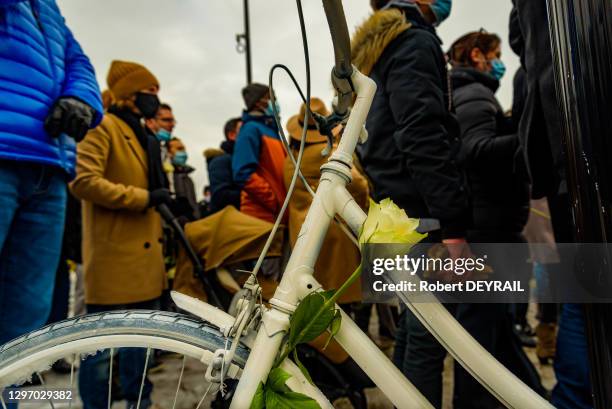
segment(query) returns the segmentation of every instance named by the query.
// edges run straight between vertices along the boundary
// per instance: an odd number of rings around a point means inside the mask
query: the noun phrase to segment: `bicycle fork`
[[[289,319],[299,301],[311,292],[321,287],[313,277],[313,267],[326,232],[333,217],[333,204],[325,202],[326,198],[334,197],[329,190],[335,185],[332,181],[323,177],[320,184],[305,222],[299,234],[298,239],[282,279],[270,303],[272,307],[264,312],[261,326],[246,364],[230,408],[235,409],[248,408],[260,382],[265,382],[281,347],[283,339],[289,328],[290,323]],[[328,401],[318,402],[323,408],[330,407]]]

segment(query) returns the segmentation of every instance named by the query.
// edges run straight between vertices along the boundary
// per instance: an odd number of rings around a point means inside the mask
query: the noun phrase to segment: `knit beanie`
[[[116,101],[122,101],[141,90],[155,86],[159,87],[159,83],[157,79],[148,69],[137,63],[115,60],[111,64],[107,77],[107,85]]]
[[[251,83],[242,89],[242,94],[245,104],[246,110],[251,111],[254,107],[256,103],[269,93],[269,87],[265,85],[258,83]]]

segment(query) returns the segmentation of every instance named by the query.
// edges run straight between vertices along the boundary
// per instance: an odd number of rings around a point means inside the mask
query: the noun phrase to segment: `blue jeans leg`
[[[559,323],[556,354],[554,366],[557,383],[552,394],[552,402],[555,407],[561,409],[589,409],[593,407],[589,376],[587,340],[585,330],[585,319],[582,304],[564,304],[562,308]]]
[[[81,362],[78,374],[79,392],[83,402],[83,409],[104,409],[108,408],[108,400],[110,360],[110,350],[105,350],[87,358]]]
[[[83,409],[106,409],[108,405],[108,397],[110,361],[110,350],[105,350],[83,360],[80,367],[78,376],[79,392],[83,402]],[[128,408],[136,405],[139,394],[146,354],[146,349],[138,348],[120,348],[117,353],[116,363],[118,367],[121,393],[128,403]],[[149,379],[145,378],[140,408],[145,409],[151,405],[150,397],[153,386]],[[149,365],[153,358],[153,350],[149,359]]]
[[[132,405],[135,407],[138,400],[144,367],[146,360],[146,349],[138,348],[121,348],[118,353],[119,361],[119,370],[120,380],[125,399],[128,401],[128,408]],[[144,382],[140,408],[146,408],[151,405],[150,396],[153,388],[152,384],[146,376]],[[154,357],[154,351],[151,350],[147,367],[150,366]]]
[[[84,409],[107,409],[108,386],[110,363],[108,350],[95,356],[86,358],[81,364],[79,376],[79,390]],[[135,406],[137,402],[146,358],[146,349],[138,348],[120,348],[117,353],[117,360],[120,384],[123,396],[128,402],[128,407]],[[155,310],[159,309],[159,299],[148,301],[122,305],[87,305],[87,313],[93,313],[116,310],[133,309],[150,309]],[[152,384],[146,376],[145,378],[140,409],[146,409],[151,405],[150,396],[153,388]],[[153,349],[149,358],[149,367],[154,359]]]
[[[30,163],[10,162],[0,162],[0,344],[43,326],[47,320],[49,314],[56,270],[59,262],[64,225],[67,192],[65,174],[58,168]]]

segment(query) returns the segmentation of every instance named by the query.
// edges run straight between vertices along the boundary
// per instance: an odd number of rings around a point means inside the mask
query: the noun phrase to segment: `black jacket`
[[[241,188],[233,181],[232,172],[232,154],[226,153],[207,160],[208,164],[208,174],[211,193],[210,210],[212,214],[230,205],[240,209],[240,200]]]
[[[389,197],[412,217],[420,218],[431,217],[439,219],[442,226],[443,237],[462,237],[469,223],[470,212],[462,175],[454,160],[453,146],[458,142],[457,124],[448,109],[447,77],[441,43],[431,27],[412,20],[407,28],[405,17],[396,10],[392,9],[377,12],[359,28],[353,40],[353,56],[358,68],[373,79],[378,87],[366,124],[369,135],[368,141],[358,148],[358,155],[363,168],[373,185],[373,196],[377,200]]]
[[[514,129],[513,132],[518,132],[521,118],[524,110],[527,94],[527,79],[525,70],[521,67],[519,67],[516,72],[513,79],[513,91],[512,114],[512,124]]]
[[[564,152],[561,137],[561,116],[555,88],[552,55],[548,22],[546,0],[513,0],[514,7],[510,24],[510,42],[520,54],[522,66],[526,72],[527,94],[520,124],[519,133],[532,183],[532,197],[539,198],[566,191],[566,187],[561,183],[565,178]]]
[[[173,180],[173,185],[176,196],[176,210],[178,214],[184,216],[191,221],[196,220],[200,218],[199,211],[199,207],[197,202],[194,183],[190,176],[190,175],[195,169],[189,166],[174,165]]]
[[[491,231],[522,232],[529,213],[529,186],[524,170],[516,168],[517,164],[516,157],[521,155],[519,139],[509,119],[504,116],[503,111],[494,95],[500,83],[490,75],[471,68],[457,67],[451,73],[454,104],[461,131],[462,142],[459,158],[467,173],[473,212],[473,229],[479,231]]]

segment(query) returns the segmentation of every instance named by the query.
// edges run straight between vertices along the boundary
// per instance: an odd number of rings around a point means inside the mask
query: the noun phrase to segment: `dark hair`
[[[224,128],[224,134],[226,139],[228,139],[229,133],[236,130],[238,124],[241,120],[241,118],[237,117],[229,120],[225,123]]]
[[[489,33],[485,29],[480,29],[479,31],[467,33],[455,41],[451,46],[447,54],[450,63],[454,66],[472,66],[471,51],[475,48],[479,49],[485,54],[495,49],[501,42],[500,38],[497,34]]]
[[[179,138],[175,136],[174,135],[171,139],[166,142],[165,143],[167,148],[170,148],[172,142],[178,142],[182,143],[182,140]]]
[[[166,103],[161,103],[159,107],[159,110],[164,109],[170,111],[172,111],[172,109],[170,105]]]
[[[245,103],[245,107],[247,111],[252,111],[257,103],[265,97],[270,95],[270,90],[268,86],[260,83],[250,83],[242,89],[242,96]]]

